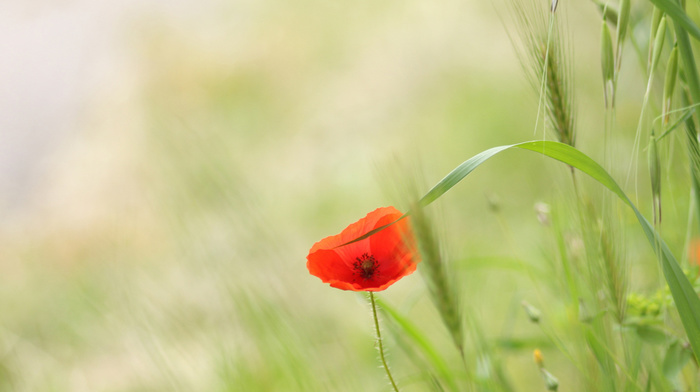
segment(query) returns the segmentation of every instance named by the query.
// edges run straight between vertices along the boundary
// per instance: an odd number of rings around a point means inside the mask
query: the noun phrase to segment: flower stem
[[[377,342],[381,360],[384,368],[391,383],[393,387],[394,391],[399,392],[398,388],[391,374],[385,358],[382,339],[381,336],[378,319],[375,300],[373,292],[369,291],[369,297],[371,302],[373,313],[376,332]]]

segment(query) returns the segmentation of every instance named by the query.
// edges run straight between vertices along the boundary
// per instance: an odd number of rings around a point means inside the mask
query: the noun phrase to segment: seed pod
[[[531,322],[536,323],[540,322],[541,313],[538,309],[533,306],[526,301],[522,301],[522,305],[524,308],[527,315]]]
[[[661,19],[664,14],[659,8],[655,7],[654,6],[651,21],[651,27],[650,32],[654,33],[655,32],[656,32],[661,21]]]
[[[551,3],[550,8],[550,12],[555,13],[558,5],[558,0],[552,0]]]
[[[622,46],[626,37],[627,29],[629,24],[631,9],[631,5],[630,0],[620,0],[620,9],[619,13],[617,34],[618,54],[620,49],[619,47]]]
[[[657,31],[661,21],[662,16],[664,15],[662,11],[656,7],[654,7],[652,16],[651,21],[650,33],[649,44],[648,61],[647,68],[650,69],[651,65],[652,55],[654,51],[654,35]]]
[[[661,186],[660,164],[658,156],[658,152],[656,140],[653,129],[650,136],[649,157],[649,167],[651,179],[652,190],[652,194],[656,197],[660,194]]]
[[[649,73],[653,73],[655,69],[662,50],[665,38],[666,28],[666,18],[662,17],[654,39],[654,46]]]
[[[648,153],[648,161],[651,183],[653,206],[654,223],[659,223],[661,220],[661,170],[656,140],[653,129],[652,129],[650,137],[650,143]]]
[[[606,2],[598,1],[599,0],[594,0],[598,6],[602,14],[603,18],[607,20],[612,26],[617,26],[619,17],[619,13],[617,9],[613,7]]]
[[[664,124],[668,124],[669,118],[669,114],[671,107],[671,101],[674,93],[678,69],[678,52],[677,45],[674,45],[674,47],[670,54],[666,70],[662,104],[662,112]]]
[[[545,382],[545,385],[548,391],[556,391],[558,390],[559,382],[557,378],[548,371],[542,367],[541,372]]]
[[[615,64],[613,52],[612,40],[610,30],[605,19],[603,21],[601,32],[601,62],[604,87],[605,106],[608,107],[608,102],[612,102],[613,86],[614,82]]]

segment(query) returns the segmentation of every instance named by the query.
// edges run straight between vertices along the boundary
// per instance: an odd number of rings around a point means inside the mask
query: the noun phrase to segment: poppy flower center
[[[353,266],[355,273],[359,274],[362,278],[367,280],[373,277],[378,267],[378,263],[376,259],[371,255],[365,252],[364,254],[356,258],[356,260],[353,264]]]

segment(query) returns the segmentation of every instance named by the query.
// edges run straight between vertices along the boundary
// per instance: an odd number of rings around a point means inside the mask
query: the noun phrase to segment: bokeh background
[[[405,207],[395,185],[419,170],[426,185],[433,184],[462,161],[489,147],[542,138],[542,129],[536,127],[538,101],[513,47],[509,1],[424,0],[253,0],[111,0],[14,0],[0,2],[0,391],[382,391],[388,386],[376,359],[370,314],[363,295],[329,288],[307,272],[304,259],[311,245],[382,205]],[[472,310],[493,336],[524,339],[530,343],[511,347],[505,362],[519,390],[541,390],[542,380],[531,358],[532,348],[541,343],[548,358],[559,358],[519,308],[523,298],[538,303],[533,282],[513,260],[544,264],[553,249],[546,227],[538,222],[534,204],[567,197],[566,168],[530,153],[514,150],[490,161],[431,207],[447,254],[463,272],[461,284]],[[596,159],[602,158],[603,98],[599,70],[599,12],[590,1],[560,4],[568,25],[580,147]],[[422,326],[447,358],[457,358],[429,300],[419,272],[395,284],[381,296]],[[616,178],[626,175],[644,81],[637,61],[626,61],[616,122]],[[387,330],[387,343],[395,374],[408,391],[426,388],[408,355]],[[652,265],[635,287],[658,284],[649,248],[631,248],[629,257]]]

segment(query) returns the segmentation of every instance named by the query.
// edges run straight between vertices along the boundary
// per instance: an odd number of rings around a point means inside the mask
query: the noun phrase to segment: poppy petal
[[[353,269],[347,265],[343,259],[333,250],[320,250],[310,254],[307,258],[307,268],[311,274],[320,278],[325,283],[344,282],[346,282],[351,286],[353,285],[348,282],[352,282],[355,278]],[[347,290],[352,290],[352,288],[343,288]]]
[[[398,280],[414,271],[419,258],[416,253],[408,218],[403,219],[365,239],[343,245],[360,237],[375,229],[393,222],[404,215],[392,206],[374,210],[358,221],[350,225],[338,235],[327,237],[313,245],[307,258],[307,267],[310,273],[333,287],[345,290],[362,291],[382,291]]]
[[[415,248],[415,242],[410,227],[409,218],[404,218],[383,230],[369,237],[370,243],[370,251],[378,260],[382,260],[382,274],[388,277],[401,276],[407,275],[414,271],[417,256]],[[392,222],[401,216],[388,215],[377,222],[377,228]],[[414,268],[409,270],[412,265]]]
[[[309,252],[312,253],[320,249],[332,249],[351,241],[365,234],[379,226],[376,225],[377,221],[389,214],[396,214],[403,215],[393,207],[381,207],[369,213],[363,218],[344,229],[340,234],[327,237],[315,243]]]

